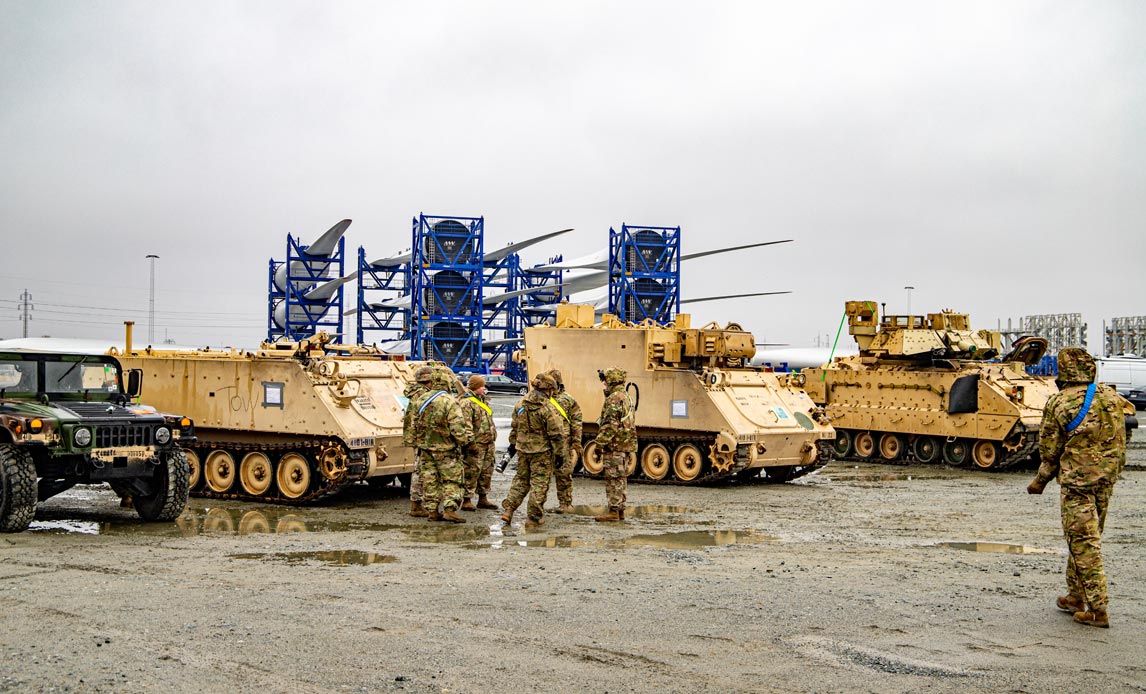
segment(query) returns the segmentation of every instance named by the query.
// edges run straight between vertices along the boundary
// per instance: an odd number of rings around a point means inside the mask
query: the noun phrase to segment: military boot
[[[524,524],[524,528],[527,530],[534,529],[544,525],[544,519],[537,519],[529,518]]]
[[[428,512],[428,519],[431,521],[442,521],[443,517],[437,510],[433,510]]]
[[[463,511],[475,511],[476,509],[470,498],[465,498],[462,503],[460,509]]]
[[[615,509],[611,509],[605,514],[594,517],[596,522],[604,522],[619,521],[623,519],[622,513]]]
[[[506,510],[500,517],[500,519],[504,525],[510,525],[512,522],[513,512]]]
[[[454,523],[466,523],[465,519],[455,513],[455,510],[451,508],[447,508],[441,515],[441,520]]]
[[[1056,604],[1058,609],[1071,613],[1084,612],[1086,607],[1085,600],[1078,596],[1071,594],[1057,597]]]
[[[573,513],[573,506],[570,504],[561,504],[552,512],[559,514],[566,514]]]
[[[1077,612],[1073,615],[1074,621],[1086,625],[1104,628],[1109,628],[1110,624],[1106,609],[1101,609],[1091,608],[1091,611],[1083,611]]]
[[[423,518],[428,517],[429,513],[423,506],[421,500],[412,500],[409,515],[413,517]]]
[[[495,510],[499,507],[495,504],[489,501],[485,494],[480,494],[476,506],[479,509],[488,509]]]

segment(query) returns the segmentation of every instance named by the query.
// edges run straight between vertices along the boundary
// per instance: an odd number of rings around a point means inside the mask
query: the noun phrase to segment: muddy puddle
[[[680,506],[654,505],[639,505],[625,508],[625,519],[655,519],[675,515],[696,513],[696,510],[688,507]],[[607,513],[609,509],[604,505],[578,505],[573,507],[573,515],[595,517]]]
[[[30,531],[67,534],[184,536],[189,537],[201,535],[234,534],[240,535],[321,532],[347,532],[358,531],[381,532],[407,527],[400,525],[353,521],[338,521],[305,517],[296,509],[266,506],[254,508],[189,508],[172,523],[146,523],[132,517],[102,521],[77,520],[64,518],[41,518],[33,522]]]
[[[229,554],[227,558],[249,560],[259,560],[273,562],[284,562],[290,565],[305,564],[309,562],[316,562],[334,566],[364,566],[383,563],[393,563],[398,561],[396,556],[356,550],[334,550],[332,551],[311,551],[264,553],[247,553]]]
[[[1059,553],[1055,550],[1050,550],[1015,544],[991,542],[940,542],[933,545],[937,547],[967,551],[987,553],[1028,554],[1050,554]]]
[[[503,528],[500,536],[491,534],[492,542],[475,542],[465,546],[469,549],[495,549],[511,547],[627,549],[650,548],[677,550],[688,550],[731,545],[750,545],[779,542],[777,537],[762,534],[752,530],[704,530],[634,535],[621,538],[588,539],[562,535],[546,537],[520,537],[511,529]]]

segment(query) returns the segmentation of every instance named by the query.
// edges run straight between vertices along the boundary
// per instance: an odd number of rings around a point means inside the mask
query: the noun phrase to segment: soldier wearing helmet
[[[541,374],[531,382],[533,389],[514,406],[509,439],[509,455],[519,454],[516,473],[507,496],[502,502],[503,512],[501,519],[506,524],[511,523],[513,514],[529,494],[528,519],[524,526],[528,529],[543,524],[544,506],[548,491],[550,475],[555,466],[563,466],[567,448],[564,421],[550,400],[557,391],[557,384],[549,375]]]
[[[403,444],[415,448],[415,468],[411,475],[410,491],[411,507],[409,515],[416,517],[428,517],[429,513],[424,509],[423,502],[422,478],[419,468],[420,457],[417,446],[420,437],[417,427],[418,420],[414,416],[428,394],[433,372],[432,366],[424,365],[414,371],[414,382],[408,384],[403,394],[408,399],[403,420]]]
[[[463,415],[469,423],[474,433],[473,441],[465,451],[464,466],[464,496],[461,508],[464,512],[478,509],[498,509],[487,497],[491,485],[494,462],[494,448],[497,432],[488,398],[485,380],[481,375],[474,374],[469,377],[468,387],[460,400]],[[471,499],[477,492],[478,500],[476,507]]]
[[[598,433],[596,442],[600,450],[606,484],[608,512],[594,519],[602,522],[623,520],[626,499],[627,473],[626,454],[636,455],[637,446],[634,411],[625,389],[627,373],[616,366],[598,373],[604,385],[605,398],[598,421]]]
[[[554,369],[547,373],[555,381],[558,393],[551,398],[551,402],[562,416],[564,428],[569,445],[565,452],[564,464],[554,469],[554,477],[559,505],[555,512],[560,514],[573,512],[573,488],[572,473],[577,461],[582,456],[582,439],[583,417],[581,408],[577,401],[565,390],[561,371]]]
[[[1059,353],[1057,383],[1061,391],[1047,400],[1040,429],[1039,447],[1041,464],[1035,478],[1028,487],[1029,494],[1041,494],[1050,479],[1057,479],[1061,488],[1061,516],[1069,553],[1066,571],[1068,594],[1056,599],[1058,608],[1073,614],[1074,621],[1093,626],[1109,627],[1107,585],[1101,553],[1101,537],[1113,488],[1125,464],[1127,431],[1124,416],[1126,402],[1112,386],[1095,384],[1096,368],[1094,358],[1081,348],[1067,347]]]
[[[431,520],[444,520],[457,523],[466,521],[455,513],[461,502],[463,478],[462,452],[472,439],[472,430],[466,422],[456,399],[450,392],[455,376],[448,368],[441,366],[433,369],[429,391],[415,412],[420,439],[418,443],[422,481],[423,504]]]

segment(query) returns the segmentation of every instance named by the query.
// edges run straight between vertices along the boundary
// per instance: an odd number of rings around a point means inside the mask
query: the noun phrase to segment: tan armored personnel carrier
[[[419,363],[405,361],[366,347],[337,347],[323,333],[299,342],[265,343],[256,352],[198,350],[192,351],[134,350],[129,346],[118,356],[127,368],[139,368],[145,373],[145,400],[162,410],[186,412],[196,421],[197,441],[183,446],[191,468],[191,494],[195,496],[296,504],[304,504],[357,479],[386,484],[398,476],[405,485],[414,467],[413,451],[401,444],[404,391]]]
[[[594,325],[594,307],[585,305],[559,305],[556,325],[525,328],[525,348],[515,356],[526,364],[531,376],[554,368],[561,369],[566,389],[581,405],[585,419],[584,473],[595,477],[603,471],[593,438],[604,395],[597,371],[614,365],[627,370],[629,395],[635,406],[639,448],[628,469],[632,479],[653,482],[699,483],[734,477],[763,477],[769,481],[784,481],[809,473],[827,462],[833,431],[820,409],[799,386],[799,376],[780,375],[747,364],[755,352],[754,337],[734,323],[721,328],[714,323],[692,330],[688,314],[678,314],[675,325],[667,327],[652,323],[626,324],[607,314],[600,325]]]
[[[1051,379],[1029,375],[1023,367],[1037,363],[1047,349],[1043,338],[1021,338],[1011,353],[999,359],[1000,339],[998,332],[970,329],[968,315],[948,311],[924,316],[889,315],[877,322],[878,313],[872,301],[850,301],[845,303],[850,332],[858,343],[860,355],[839,358],[824,367],[803,370],[805,388],[814,401],[825,408],[838,434],[833,447],[836,457],[849,460],[894,462],[912,460],[924,463],[944,462],[955,467],[971,464],[984,469],[1001,469],[1015,464],[1035,452],[1042,412],[1048,398],[1058,390]]]

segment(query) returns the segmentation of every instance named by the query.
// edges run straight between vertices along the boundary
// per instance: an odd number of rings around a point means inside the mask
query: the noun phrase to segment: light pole
[[[148,345],[154,345],[154,329],[155,307],[155,262],[160,256],[153,254],[149,254],[145,256],[150,262],[150,281],[149,310]]]
[[[904,289],[907,290],[907,313],[909,317],[911,314],[911,291],[916,287],[910,286],[905,286]]]

